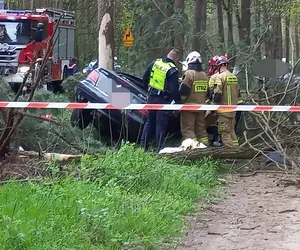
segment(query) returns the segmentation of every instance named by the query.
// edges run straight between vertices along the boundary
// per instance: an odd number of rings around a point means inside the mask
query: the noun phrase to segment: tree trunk
[[[250,35],[251,27],[251,0],[242,0],[241,3],[241,26],[244,40],[246,45],[251,45]]]
[[[250,148],[225,149],[224,148],[218,149],[220,148],[208,148],[202,149],[196,148],[194,149],[188,150],[174,153],[170,153],[162,154],[162,156],[166,156],[174,159],[197,160],[198,160],[204,157],[210,157],[216,159],[250,159],[254,157],[258,154],[256,152]]]
[[[261,49],[261,43],[257,43],[261,33],[260,30],[261,25],[260,24],[261,20],[260,15],[260,8],[258,2],[258,0],[254,0],[254,12],[255,26],[254,39],[254,43],[257,44],[257,49],[256,53],[259,59],[260,57],[260,60],[262,56]]]
[[[179,56],[181,61],[183,60],[183,56],[184,40],[184,33],[181,33],[180,31],[180,33],[176,35],[174,45],[179,51]],[[182,15],[184,13],[185,3],[184,5],[184,0],[175,0],[174,4],[175,10],[175,11],[179,11]],[[181,75],[182,71],[182,67],[179,67],[179,75]]]
[[[13,109],[9,110],[6,110],[5,113],[6,126],[3,130],[0,137],[0,158],[1,160],[5,158],[5,156],[9,153],[10,149],[10,140],[7,140],[8,137],[10,132],[14,125],[14,120]]]
[[[114,45],[114,40],[113,17],[113,1],[111,0],[98,0],[98,14],[99,32],[99,36],[98,40],[99,44],[98,51],[99,51],[98,60],[99,67],[101,67],[109,70],[113,70]]]
[[[208,45],[206,41],[206,37],[207,19],[207,0],[202,0],[201,11],[201,18],[200,16],[201,24],[200,28],[201,32],[200,43],[200,47],[199,51],[201,51],[202,57],[203,58],[207,58],[208,54],[207,53],[208,50],[207,45]]]
[[[285,50],[286,62],[289,63],[290,59],[290,17],[287,13],[287,15],[285,19]]]
[[[222,2],[219,0],[215,0],[215,4],[217,5],[217,9],[218,25],[219,44],[219,48],[221,53],[223,53],[225,49],[226,45],[225,43],[224,26],[223,11],[222,6]]]
[[[202,39],[203,35],[206,31],[206,15],[207,1],[205,0],[196,0],[195,3],[194,22],[194,32],[193,36],[192,49],[200,52],[201,49],[203,52],[204,48],[200,46],[205,45],[205,41]]]
[[[234,9],[235,17],[236,15],[237,26],[239,37],[239,41],[241,42],[245,42],[244,33],[242,27],[241,19],[240,15],[240,11],[239,4],[237,1],[238,0],[233,0]]]
[[[281,60],[282,58],[283,51],[282,50],[282,31],[281,18],[280,16],[274,18],[272,23],[273,31],[273,49],[272,58]]]
[[[234,34],[233,33],[233,15],[232,17],[233,9],[233,0],[227,0],[227,7],[226,5],[224,1],[224,0],[223,1],[223,7],[225,10],[227,15],[228,27],[228,44],[227,49],[229,54],[232,56],[235,54]],[[233,57],[233,59],[231,61],[231,65],[234,66],[235,64],[235,57]]]
[[[195,0],[195,4],[194,21],[194,25],[193,32],[194,30],[192,45],[192,50],[200,50],[200,43],[201,25],[201,4],[202,0]]]
[[[30,5],[30,9],[34,9],[34,7],[35,1],[33,0],[31,0]]]
[[[300,57],[299,48],[299,35],[298,22],[296,22],[295,25],[295,44],[296,54],[296,58],[299,58]]]
[[[233,8],[232,4],[232,0],[228,0],[228,8],[227,12],[228,26],[228,48],[230,48],[230,46],[234,46],[234,42],[233,27],[233,23],[232,12]]]

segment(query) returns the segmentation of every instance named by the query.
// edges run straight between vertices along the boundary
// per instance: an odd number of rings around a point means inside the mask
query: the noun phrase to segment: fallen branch
[[[255,175],[260,173],[265,174],[285,174],[285,172],[283,171],[277,170],[279,171],[267,170],[259,170],[246,174],[240,174],[239,177],[251,177],[255,176]]]
[[[66,162],[70,162],[74,160],[80,160],[82,157],[82,155],[71,155],[67,154],[51,153],[47,153],[31,151],[20,151],[14,150],[12,152],[15,158],[16,157],[23,158],[34,159],[50,161],[54,160],[55,161]]]
[[[227,148],[207,148],[203,149],[199,148],[194,148],[196,149],[182,151],[173,153],[168,153],[162,154],[160,155],[165,156],[176,159],[193,160],[198,160],[204,157],[210,157],[216,159],[250,159],[254,157],[255,156],[259,156],[257,152],[248,148],[231,148],[233,149]]]
[[[59,122],[54,120],[48,119],[38,115],[32,114],[30,113],[17,110],[18,111],[13,112],[16,114],[19,114],[23,116],[32,118],[40,120],[49,122],[54,124],[58,126],[62,126],[63,125]]]
[[[248,227],[241,227],[240,230],[254,230],[262,226],[260,225],[256,225],[258,226]]]
[[[279,214],[288,213],[294,212],[298,212],[298,210],[294,209],[285,209],[287,210],[279,211]]]

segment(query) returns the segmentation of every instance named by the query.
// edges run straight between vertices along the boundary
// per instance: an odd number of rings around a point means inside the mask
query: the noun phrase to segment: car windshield
[[[17,21],[0,20],[0,43],[17,44],[25,44],[29,43],[30,39],[30,35],[31,31],[30,22],[29,20],[25,20]]]

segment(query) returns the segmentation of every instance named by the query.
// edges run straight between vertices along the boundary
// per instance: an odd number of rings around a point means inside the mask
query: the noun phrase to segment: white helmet
[[[188,69],[188,63],[186,61],[182,61],[184,62],[181,62],[182,66],[182,70],[185,71]]]
[[[202,63],[202,59],[200,53],[196,51],[191,52],[187,57],[186,60],[187,64],[195,62],[198,60],[201,64]]]

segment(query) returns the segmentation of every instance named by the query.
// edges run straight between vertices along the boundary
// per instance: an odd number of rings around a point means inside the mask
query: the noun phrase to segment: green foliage
[[[145,154],[142,149],[135,149],[134,145],[124,144],[119,151],[108,151],[104,157],[94,157],[87,154],[82,161],[80,178],[76,180],[71,178],[57,179],[56,184],[50,179],[41,184],[25,183],[6,184],[2,188],[0,194],[0,246],[4,249],[52,249],[155,249],[169,238],[180,235],[183,224],[183,215],[191,210],[195,201],[202,197],[208,196],[218,185],[217,176],[218,164],[204,159],[192,165],[182,165],[151,154]]]
[[[63,81],[62,86],[65,91],[65,94],[68,98],[70,102],[76,102],[75,97],[74,92],[75,94],[75,88],[79,83],[81,81],[85,79],[86,79],[87,75],[79,72],[75,74],[74,75],[69,77]]]
[[[67,153],[76,153],[84,151],[90,153],[105,151],[106,148],[103,146],[102,142],[97,139],[97,132],[92,124],[84,130],[80,130],[79,128],[71,126],[70,119],[72,110],[62,109],[31,109],[26,112],[37,116],[48,115],[52,115],[52,119],[60,123],[61,125],[54,124],[48,121],[33,118],[25,116],[18,129],[12,143],[16,147],[21,146],[26,150],[31,150],[38,151],[42,149],[54,152]],[[71,85],[77,83],[80,78],[81,80],[82,75],[78,74],[73,77],[66,80],[66,84],[70,83],[69,90],[68,87],[65,95],[56,95],[51,92],[40,89],[35,92],[34,101],[65,102],[74,101],[74,90],[73,93],[73,100],[72,98]],[[21,96],[19,101],[26,101],[27,96]],[[4,121],[0,119],[1,125]]]
[[[13,94],[10,86],[7,82],[0,78],[0,100],[3,101],[9,101],[13,99]]]

